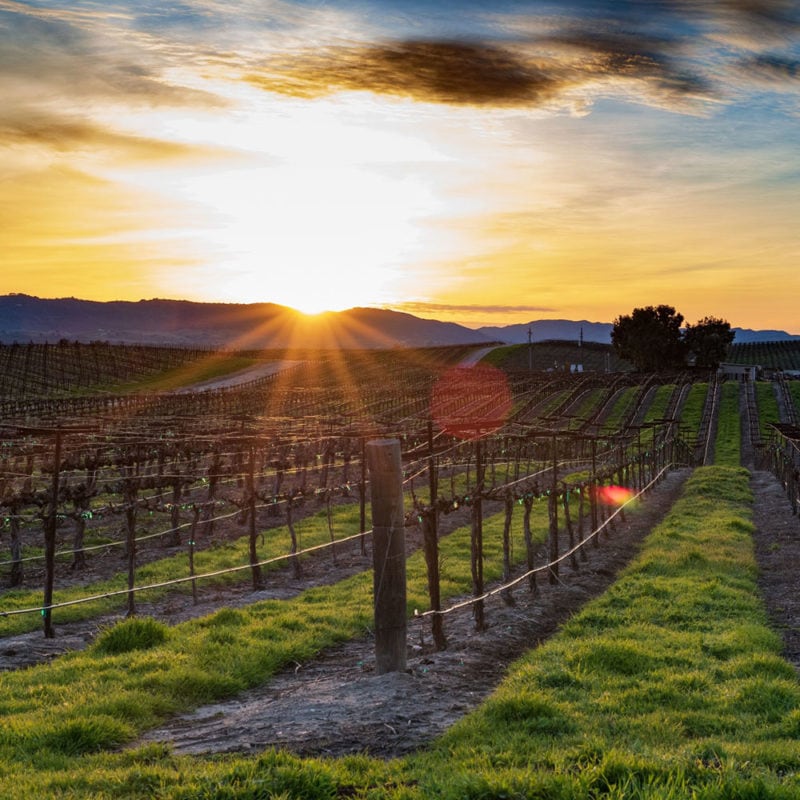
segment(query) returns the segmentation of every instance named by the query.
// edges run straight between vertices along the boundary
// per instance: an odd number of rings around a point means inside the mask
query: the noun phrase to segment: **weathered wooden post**
[[[253,591],[258,591],[264,589],[264,583],[258,558],[257,547],[256,501],[255,478],[255,450],[251,445],[249,456],[249,464],[245,479],[246,494],[245,501],[248,507],[249,529],[249,557],[251,568]]]
[[[558,582],[559,567],[558,560],[559,556],[558,523],[558,464],[557,437],[554,433],[552,440],[552,483],[550,491],[548,508],[549,514],[549,573],[549,583],[553,585]]]
[[[368,442],[366,447],[367,461],[370,475],[373,537],[373,566],[376,672],[380,674],[405,670],[407,661],[407,641],[406,575],[401,453],[399,439],[381,439]]]

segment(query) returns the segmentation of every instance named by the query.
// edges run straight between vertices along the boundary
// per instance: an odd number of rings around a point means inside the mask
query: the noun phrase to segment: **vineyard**
[[[734,364],[753,365],[768,369],[800,371],[800,339],[770,342],[753,342],[736,344],[732,344],[727,360]]]
[[[316,797],[528,796],[537,780],[554,796],[564,757],[596,747],[604,778],[583,771],[562,796],[684,797],[668,784],[705,786],[709,797],[725,797],[725,780],[768,785],[800,792],[796,778],[800,689],[779,660],[756,609],[731,594],[745,580],[724,557],[711,568],[708,545],[678,543],[728,530],[730,553],[744,546],[739,518],[747,484],[739,464],[777,475],[784,503],[798,513],[798,381],[739,383],[691,373],[658,376],[529,368],[493,354],[494,364],[459,367],[471,348],[329,353],[224,353],[61,343],[0,348],[3,365],[0,471],[0,667],[5,669],[0,705],[7,720],[0,742],[4,797],[57,794],[57,786],[73,786],[73,796]],[[336,647],[369,647],[373,631],[373,479],[366,454],[371,443],[388,440],[400,443],[408,639],[418,680],[467,639],[474,649],[500,627],[522,626],[522,612],[570,603],[556,594],[613,568],[614,541],[666,497],[665,514],[689,474],[683,511],[673,508],[673,528],[691,526],[659,555],[641,555],[672,564],[630,575],[569,623],[575,641],[562,632],[541,657],[562,649],[560,670],[534,663],[515,672],[518,684],[527,669],[538,675],[539,693],[512,684],[429,752],[423,750],[404,766],[373,762],[325,767],[267,751],[290,740],[263,741],[264,756],[231,767],[194,760],[185,790],[176,776],[190,767],[144,739],[173,716],[279,681],[284,670],[295,683],[302,665]],[[762,676],[716,668],[730,695],[781,698],[780,720],[749,712],[772,752],[732,738],[737,719],[718,728],[681,716],[679,740],[710,754],[701,772],[664,766],[655,739],[639,753],[610,755],[609,745],[575,738],[579,723],[599,709],[568,708],[589,663],[619,676],[646,674],[678,659],[634,639],[657,628],[687,657],[695,636],[729,655],[747,652],[768,671]],[[503,745],[501,778],[474,762],[480,729],[495,726],[564,739],[564,754],[530,756],[543,772],[521,774],[505,761],[521,743]],[[621,638],[603,641],[570,673],[582,648],[593,648],[591,629],[638,579],[643,592],[673,597],[674,614],[664,616],[639,599]],[[695,571],[702,586],[713,568],[717,588],[701,601],[720,629],[690,633],[697,620],[677,622],[681,606],[696,590],[680,583]],[[464,762],[460,789],[417,777],[447,749]],[[706,693],[710,666],[697,663],[670,678],[675,691]],[[188,392],[190,386],[265,363],[278,365],[266,376]],[[307,730],[294,752],[320,754],[349,752]],[[717,522],[685,521],[688,507],[707,508],[709,492],[718,494]],[[638,793],[624,794],[612,777],[612,758]],[[646,714],[623,736],[648,740]],[[736,773],[733,764],[746,749],[756,767]],[[364,738],[354,751],[394,754]],[[723,597],[749,619],[740,622],[721,605]],[[374,674],[359,648],[362,674]],[[659,714],[650,688],[647,714]],[[647,769],[655,787],[646,794]]]

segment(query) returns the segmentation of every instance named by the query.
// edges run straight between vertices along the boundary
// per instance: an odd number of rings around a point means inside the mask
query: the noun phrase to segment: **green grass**
[[[643,422],[648,423],[658,419],[664,419],[669,401],[675,389],[675,384],[665,384],[658,387],[652,401],[645,414]]]
[[[589,418],[594,413],[595,413],[602,398],[605,394],[605,390],[601,388],[596,388],[588,391],[585,396],[581,401],[579,407],[570,418],[568,427],[573,429],[577,428]]]
[[[619,429],[623,418],[630,406],[639,390],[639,387],[627,387],[617,396],[603,425],[602,431],[606,433],[614,433]]]
[[[741,456],[741,419],[739,409],[739,401],[740,387],[737,382],[728,381],[723,384],[718,415],[718,427],[715,442],[714,461],[715,465],[724,466],[739,466]]]
[[[101,596],[96,600],[53,610],[54,624],[84,620],[126,608],[127,596],[103,597],[107,593],[118,592],[127,588],[127,573],[121,571],[107,580],[54,589],[54,603],[67,603],[87,597]],[[226,542],[205,542],[201,527],[196,535],[198,548],[194,555],[195,574],[212,573],[245,566],[249,563],[249,537],[245,536]],[[0,638],[35,630],[42,625],[38,614],[24,614],[2,617],[3,612],[39,608],[43,596],[40,590],[16,589],[3,592],[0,596]],[[140,565],[136,571],[136,586],[144,586],[189,577],[188,551]],[[330,540],[327,511],[322,509],[294,523],[300,549],[323,544]],[[282,526],[265,531],[257,540],[257,558],[263,561],[288,554],[291,543],[288,527]],[[359,530],[358,504],[343,504],[332,508],[332,522],[335,538],[343,538]],[[246,582],[250,579],[247,569],[198,580],[201,593],[211,587]],[[189,595],[193,589],[189,581],[174,586],[150,589],[137,594],[137,601],[151,602],[168,594]],[[475,484],[474,464],[468,477],[464,470],[456,476],[452,484],[454,495],[466,495]],[[513,466],[503,462],[495,466],[494,479],[500,484],[512,478]],[[416,488],[415,494],[420,502],[428,502],[428,488],[426,484]],[[286,567],[285,560],[261,568],[263,573]],[[406,492],[406,510],[411,511],[411,492]],[[487,467],[486,480],[491,481],[491,472]],[[41,554],[41,548],[29,554]]]
[[[780,418],[777,399],[775,393],[775,386],[770,382],[762,382],[760,381],[755,383],[755,388],[759,422],[759,429],[762,440],[766,441],[771,437],[772,430],[768,424],[780,422]]]
[[[768,626],[756,584],[757,573],[752,550],[748,472],[716,466],[697,470],[686,486],[684,496],[648,538],[640,554],[609,591],[579,612],[551,640],[516,662],[493,695],[424,752],[389,763],[361,756],[338,759],[302,759],[273,751],[247,757],[192,758],[172,756],[164,746],[150,746],[124,753],[92,753],[112,740],[123,740],[136,721],[118,722],[125,700],[117,695],[104,707],[90,697],[94,713],[55,724],[51,717],[41,717],[44,728],[27,731],[41,749],[10,748],[10,740],[26,732],[17,716],[6,717],[2,737],[5,744],[0,776],[8,800],[25,797],[208,799],[293,798],[311,800],[348,797],[383,800],[532,798],[574,800],[786,800],[800,796],[800,686],[793,668],[781,658],[781,640]],[[199,658],[206,647],[208,670],[239,639],[279,642],[270,613],[256,626],[245,611],[223,611],[199,624],[182,650]],[[54,707],[56,719],[67,688],[40,681],[7,702]],[[183,693],[201,695],[210,677],[206,672],[178,676],[177,665],[154,675],[145,685],[174,686],[191,677]],[[143,665],[166,645],[129,655],[127,672],[143,679]],[[95,671],[111,689],[118,663],[93,653]],[[134,694],[126,699],[129,715],[139,707]],[[176,626],[171,636],[182,637],[184,626]]]
[[[792,398],[795,410],[800,414],[800,380],[791,380],[789,383],[789,388],[790,394]]]
[[[242,536],[230,542],[214,543],[204,549],[197,549],[194,555],[195,574],[209,573],[249,564],[249,536]],[[188,557],[186,553],[180,553],[139,566],[136,571],[136,586],[142,586],[189,576]],[[53,610],[54,624],[87,619],[124,608],[126,603],[125,594]],[[86,585],[58,588],[54,591],[54,603],[63,603],[127,588],[127,574],[122,572],[111,578]],[[301,548],[322,544],[330,540],[326,510],[323,509],[296,523],[295,527]],[[257,558],[264,560],[287,554],[291,544],[288,528],[284,526],[266,531],[257,541]],[[0,606],[3,611],[36,607],[41,604],[42,592],[21,589],[4,592],[0,598]],[[333,525],[336,536],[341,539],[344,531],[350,533],[358,530],[359,507],[352,504],[334,508]],[[39,618],[29,614],[0,618],[0,636],[9,636],[36,629],[41,624]],[[201,592],[211,586],[224,586],[248,580],[249,572],[239,571],[220,575],[199,582]],[[137,601],[152,601],[170,593],[191,594],[191,583],[187,582],[176,586],[148,590],[137,595]],[[261,567],[264,574],[275,568],[285,567],[285,562]],[[202,534],[197,534],[198,544],[202,544]]]
[[[680,417],[681,428],[685,431],[687,436],[691,438],[697,438],[708,391],[708,383],[696,383],[691,386],[683,406]]]
[[[483,359],[483,363],[489,363],[502,369],[521,371],[531,368],[535,371],[545,371],[550,370],[567,371],[570,364],[582,364],[585,372],[596,372],[605,373],[608,368],[613,372],[632,370],[630,363],[618,358],[611,345],[585,341],[581,347],[577,341],[557,340],[537,342],[500,347],[493,350]]]

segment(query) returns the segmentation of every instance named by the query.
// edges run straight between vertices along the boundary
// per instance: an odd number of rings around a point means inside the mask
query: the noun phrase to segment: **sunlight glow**
[[[190,164],[174,170],[146,170],[117,174],[115,178],[167,195],[189,211],[191,222],[183,235],[192,254],[190,295],[198,299],[214,298],[231,302],[270,301],[309,313],[388,303],[407,297],[408,265],[417,265],[445,251],[446,230],[429,222],[445,213],[445,196],[423,165],[447,161],[426,140],[379,126],[343,122],[332,108],[297,104],[290,113],[269,115],[263,106],[244,123],[205,119],[158,118],[160,126],[199,146],[221,135],[232,149],[209,164]],[[187,295],[187,279],[182,270],[174,270],[163,277],[166,291]],[[355,119],[361,112],[374,119],[374,108],[363,102],[352,110]]]

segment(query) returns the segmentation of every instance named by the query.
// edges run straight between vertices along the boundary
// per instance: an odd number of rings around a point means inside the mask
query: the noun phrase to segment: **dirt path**
[[[784,657],[792,663],[800,675],[800,594],[797,590],[797,568],[800,563],[800,519],[792,513],[791,506],[781,485],[771,472],[757,471],[752,474],[751,485],[754,494],[755,552],[760,571],[759,586],[773,627],[782,635],[784,643]]]
[[[180,388],[172,393],[177,394],[182,394],[206,391],[223,388],[227,388],[251,382],[277,373],[296,366],[303,362],[297,361],[271,361],[254,365],[222,377],[211,379]]]
[[[759,586],[772,625],[782,636],[784,644],[784,657],[792,663],[800,675],[800,595],[797,591],[797,567],[800,563],[800,519],[792,513],[791,505],[780,482],[771,472],[752,469],[757,460],[749,426],[744,423],[745,416],[743,413],[741,463],[751,469],[751,487],[754,496],[753,519],[756,528],[754,536],[755,552],[760,571]],[[779,405],[781,421],[788,420],[788,409]]]

